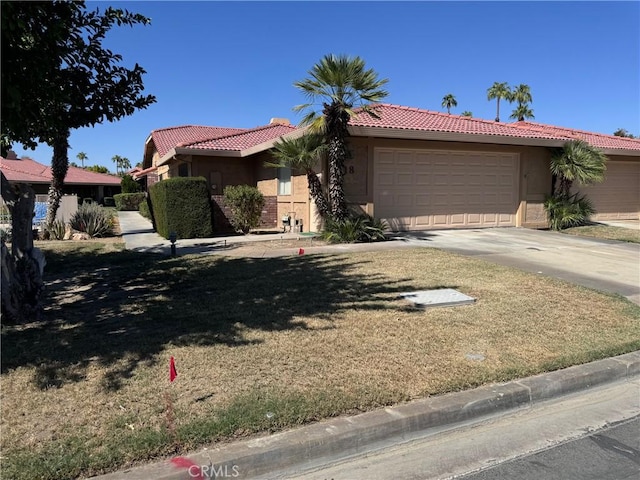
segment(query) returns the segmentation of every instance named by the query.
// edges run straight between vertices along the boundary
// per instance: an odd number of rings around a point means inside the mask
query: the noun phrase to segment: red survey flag
[[[170,382],[173,382],[177,376],[177,371],[175,365],[175,360],[173,356],[171,356],[170,359]]]
[[[298,253],[299,255],[303,255],[304,253],[304,249],[302,248],[300,248]]]

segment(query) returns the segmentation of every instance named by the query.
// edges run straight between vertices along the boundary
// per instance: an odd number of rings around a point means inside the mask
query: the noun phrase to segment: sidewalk
[[[333,464],[351,457],[399,443],[474,424],[489,418],[496,418],[527,409],[546,401],[607,384],[636,381],[640,373],[640,351],[506,383],[489,385],[474,389],[420,400],[349,417],[343,416],[292,430],[234,443],[224,444],[187,456],[194,464],[209,467],[209,473],[217,472],[217,476],[205,476],[205,478],[232,478],[245,479],[274,478],[284,471],[292,473],[320,465]],[[185,469],[177,469],[167,460],[94,478],[102,480],[180,480],[192,478]],[[634,415],[640,414],[639,404]]]

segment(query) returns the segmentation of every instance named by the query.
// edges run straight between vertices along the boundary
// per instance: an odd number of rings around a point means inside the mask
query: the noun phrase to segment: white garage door
[[[393,230],[417,230],[431,228],[514,226],[518,201],[518,155],[500,153],[378,148],[374,154],[374,211],[376,217],[385,219]]]
[[[640,162],[624,162],[608,161],[604,182],[587,187],[581,187],[580,192],[586,194],[593,204],[597,213],[591,218],[598,220],[639,219],[640,203]]]

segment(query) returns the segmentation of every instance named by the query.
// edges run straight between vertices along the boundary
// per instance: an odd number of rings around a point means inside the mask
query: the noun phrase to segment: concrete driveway
[[[396,235],[397,239],[410,245],[433,247],[479,258],[499,264],[518,268],[527,271],[559,278],[573,283],[608,292],[619,294],[640,305],[640,244],[635,244],[584,238],[548,231],[542,231],[519,228],[498,228],[496,229],[454,230],[419,232],[407,232]]]

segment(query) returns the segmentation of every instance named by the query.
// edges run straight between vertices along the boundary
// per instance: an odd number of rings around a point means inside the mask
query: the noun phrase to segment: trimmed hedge
[[[151,213],[147,202],[146,201],[142,201],[139,206],[139,213],[144,217],[148,219],[151,219]]]
[[[122,211],[135,211],[139,210],[139,204],[145,200],[145,193],[123,193],[114,195],[115,205],[117,210]]]
[[[158,233],[165,238],[169,238],[170,232],[176,232],[178,238],[204,238],[212,236],[212,218],[210,198],[206,180],[202,177],[177,177],[158,182],[151,187],[150,192],[155,227]]]

